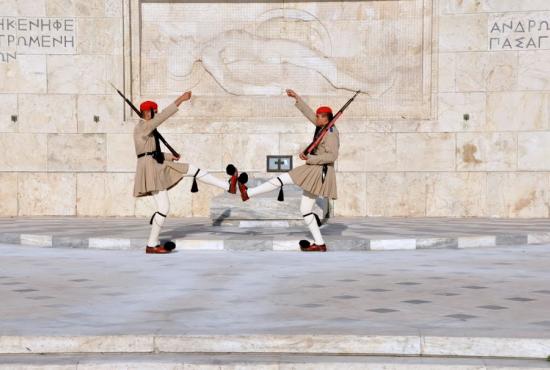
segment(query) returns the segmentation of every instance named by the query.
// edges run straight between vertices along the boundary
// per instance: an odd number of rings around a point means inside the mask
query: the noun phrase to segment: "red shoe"
[[[248,176],[246,172],[244,172],[238,176],[238,185],[241,196],[242,201],[246,201],[250,198],[249,197],[247,193],[247,188],[246,184],[248,180]]]
[[[238,171],[234,165],[230,164],[226,167],[226,173],[231,176],[230,180],[229,181],[230,186],[228,192],[232,194],[236,194],[237,190],[238,176]]]
[[[151,247],[147,246],[146,249],[146,254],[164,254],[171,253],[171,250],[168,250],[163,247],[165,246],[158,245],[154,247]]]
[[[304,249],[302,249],[302,251],[307,252],[326,252],[327,250],[326,245],[324,244],[320,245],[312,244],[312,245]]]
[[[318,245],[314,244],[310,244],[310,242],[306,240],[302,240],[301,242],[300,240],[300,247],[301,251],[306,252],[326,252],[327,250],[326,244]]]

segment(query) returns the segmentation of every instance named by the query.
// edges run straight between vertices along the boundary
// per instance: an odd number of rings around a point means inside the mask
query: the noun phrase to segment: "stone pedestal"
[[[237,225],[241,227],[288,227],[297,224],[302,225],[303,219],[300,210],[300,206],[302,194],[302,190],[296,185],[284,185],[284,192],[285,200],[281,202],[277,200],[279,190],[259,195],[245,202],[242,201],[239,194],[235,195],[227,193],[217,196],[212,199],[210,213],[213,225]],[[328,211],[328,199],[318,199],[313,210],[323,221]],[[267,178],[256,178],[249,181],[248,186],[251,188],[268,180]]]

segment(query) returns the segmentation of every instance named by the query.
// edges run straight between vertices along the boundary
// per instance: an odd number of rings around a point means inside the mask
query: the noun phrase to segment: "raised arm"
[[[295,105],[309,121],[315,124],[316,120],[316,115],[314,111],[307,105],[299,95],[289,88],[286,92],[289,97],[293,97],[295,100]]]
[[[171,116],[177,112],[179,105],[188,100],[190,100],[192,93],[190,91],[183,94],[176,99],[173,103],[169,105],[159,113],[155,115],[155,117],[148,121],[146,126],[147,128],[147,134],[150,134],[159,126]]]

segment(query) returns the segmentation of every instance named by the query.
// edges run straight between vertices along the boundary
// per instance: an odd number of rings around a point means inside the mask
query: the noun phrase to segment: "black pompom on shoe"
[[[172,241],[167,241],[163,246],[165,250],[171,251],[175,249],[176,248],[176,244]]]
[[[226,171],[227,175],[232,176],[236,173],[237,169],[236,168],[233,164],[229,164],[228,166],[227,164]]]
[[[244,172],[240,174],[238,178],[239,183],[244,184],[246,184],[248,182],[249,178],[247,173],[245,172]]]
[[[300,240],[299,245],[300,245],[300,249],[303,250],[308,248],[312,245],[311,244],[308,240]]]

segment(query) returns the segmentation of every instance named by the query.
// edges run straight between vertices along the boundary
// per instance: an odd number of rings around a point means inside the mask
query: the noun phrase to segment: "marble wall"
[[[108,83],[120,86],[137,101],[146,98],[155,99],[164,107],[181,91],[193,88],[196,96],[160,129],[184,159],[207,169],[223,178],[225,164],[232,161],[255,176],[264,176],[266,154],[295,154],[309,142],[313,130],[280,90],[292,86],[313,106],[327,104],[339,108],[358,84],[373,94],[360,96],[340,121],[341,150],[337,168],[339,199],[332,204],[336,216],[550,217],[550,37],[550,3],[546,0],[408,0],[276,3],[266,2],[242,5],[122,0],[4,0],[0,22],[0,145],[6,154],[0,157],[0,216],[57,215],[102,216],[149,216],[153,209],[153,200],[132,198],[135,157],[131,134],[135,121]],[[67,19],[74,21],[75,46],[66,50],[8,45],[9,28],[8,20]],[[187,178],[171,192],[173,216],[207,217],[210,199],[220,192],[203,186],[198,194],[189,193],[191,183]],[[218,47],[226,53],[214,60],[207,51]],[[271,48],[257,48],[268,41]],[[201,22],[207,14],[212,23]],[[289,53],[280,53],[281,44]]]

